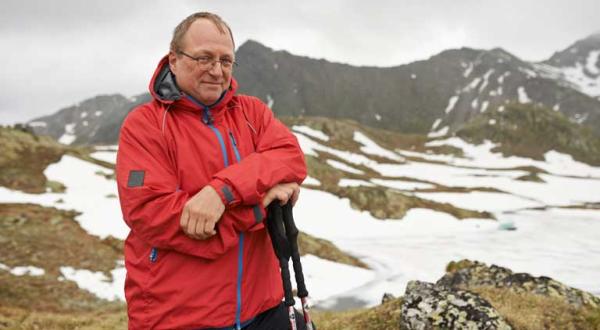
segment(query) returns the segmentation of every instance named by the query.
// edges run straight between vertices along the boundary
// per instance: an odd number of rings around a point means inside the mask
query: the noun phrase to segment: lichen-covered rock
[[[568,303],[577,307],[585,305],[591,307],[600,307],[600,298],[596,297],[589,293],[570,287],[548,277],[543,276],[537,277],[532,276],[526,273],[514,273],[509,269],[493,265],[488,267],[486,264],[475,261],[463,260],[456,263],[453,262],[448,265],[447,272],[441,279],[436,282],[436,286],[442,286],[453,288],[467,289],[479,286],[490,286],[509,289],[515,292],[524,292],[547,296],[562,298]]]
[[[487,301],[475,293],[446,287],[438,287],[431,283],[412,281],[408,283],[401,309],[400,329],[410,330],[439,329],[513,329]]]

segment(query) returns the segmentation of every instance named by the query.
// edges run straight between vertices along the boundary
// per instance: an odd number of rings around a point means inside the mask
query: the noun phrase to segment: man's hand
[[[300,188],[298,184],[294,182],[290,183],[286,183],[278,184],[270,189],[266,194],[263,199],[263,205],[265,208],[275,199],[280,200],[280,205],[284,205],[290,200],[294,206],[299,196]]]
[[[180,221],[180,225],[182,229],[189,237],[200,240],[206,239],[216,234],[215,226],[220,219],[225,209],[225,206],[216,191],[212,187],[207,185],[194,196],[185,204]]]

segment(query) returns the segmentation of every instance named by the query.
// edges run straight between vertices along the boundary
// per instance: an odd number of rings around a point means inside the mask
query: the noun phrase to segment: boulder
[[[489,286],[508,289],[518,293],[531,293],[544,296],[557,297],[576,307],[586,306],[594,308],[600,307],[600,298],[581,290],[570,287],[557,281],[545,276],[536,277],[526,273],[513,273],[510,269],[494,265],[490,266],[476,261],[463,260],[458,262],[452,262],[448,265],[446,274],[436,282],[436,286],[441,286],[450,288],[465,289],[481,286]]]
[[[513,329],[487,301],[474,293],[448,287],[437,286],[431,283],[412,281],[408,283],[401,309],[400,329],[410,330],[439,329]]]

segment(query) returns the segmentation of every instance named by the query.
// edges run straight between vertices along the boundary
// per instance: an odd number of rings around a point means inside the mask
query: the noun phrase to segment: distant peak
[[[250,39],[246,40],[240,47],[239,45],[238,51],[242,49],[258,49],[266,51],[273,51],[272,49],[268,47],[257,41]]]

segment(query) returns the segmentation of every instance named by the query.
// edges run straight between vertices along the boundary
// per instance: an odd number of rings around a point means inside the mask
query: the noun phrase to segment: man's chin
[[[222,89],[217,91],[211,91],[199,94],[200,98],[198,100],[207,105],[210,105],[216,102],[220,97],[222,93]]]

